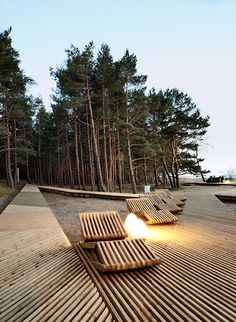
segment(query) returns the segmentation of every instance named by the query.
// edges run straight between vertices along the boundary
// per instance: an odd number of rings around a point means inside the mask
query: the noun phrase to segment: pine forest
[[[65,186],[79,189],[105,191],[123,191],[128,189],[136,194],[139,185],[168,185],[172,187],[180,187],[179,176],[183,174],[192,174],[204,176],[206,172],[201,166],[203,159],[199,157],[199,149],[210,124],[208,116],[202,116],[199,109],[188,94],[175,88],[156,91],[153,87],[149,91],[146,86],[147,76],[137,74],[137,57],[126,50],[120,60],[114,61],[110,47],[103,43],[96,55],[93,42],[88,43],[84,48],[80,49],[72,45],[65,52],[65,60],[58,68],[51,67],[49,72],[56,85],[56,89],[52,94],[51,110],[46,110],[42,99],[28,94],[30,87],[35,85],[34,80],[27,76],[21,67],[20,54],[12,47],[11,29],[0,33],[0,179],[7,181],[9,187],[15,187],[19,179],[27,182],[48,185]]]

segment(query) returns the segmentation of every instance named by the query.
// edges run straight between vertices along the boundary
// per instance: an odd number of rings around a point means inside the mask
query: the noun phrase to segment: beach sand
[[[71,242],[79,242],[79,222],[78,215],[80,212],[113,211],[118,211],[118,212],[123,222],[128,214],[128,212],[125,201],[121,200],[110,200],[95,198],[79,198],[66,196],[58,194],[49,193],[43,192],[43,196],[57,219],[63,230],[66,235]]]
[[[223,202],[226,206],[227,204],[227,208],[228,206],[235,214],[236,212],[236,202]]]

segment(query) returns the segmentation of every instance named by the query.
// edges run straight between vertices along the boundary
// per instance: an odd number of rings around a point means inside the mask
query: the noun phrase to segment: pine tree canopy
[[[147,93],[146,83],[147,75],[138,75],[138,63],[136,55],[126,50],[123,57],[116,61],[112,57],[110,46],[103,43],[95,56],[93,42],[89,42],[84,48],[80,49],[72,45],[65,51],[66,59],[62,65],[50,69],[50,73],[57,85],[52,97],[51,111],[47,111],[41,98],[35,98],[27,95],[28,86],[33,84],[33,80],[26,76],[20,66],[19,54],[12,46],[9,29],[0,34],[0,131],[1,135],[0,150],[0,176],[7,179],[10,186],[16,184],[16,172],[19,167],[22,179],[39,183],[62,185],[73,187],[77,186],[81,189],[93,189],[113,191],[124,189],[125,184],[131,184],[133,192],[137,192],[137,185],[147,183],[153,184],[164,183],[175,187],[179,187],[179,175],[184,173],[203,174],[208,171],[201,168],[202,158],[198,156],[201,145],[210,123],[209,116],[202,116],[199,109],[189,95],[175,88],[157,91],[153,88]]]

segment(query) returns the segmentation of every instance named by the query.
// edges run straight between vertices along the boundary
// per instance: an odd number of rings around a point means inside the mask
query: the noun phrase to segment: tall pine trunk
[[[12,174],[11,165],[11,146],[10,137],[9,120],[9,116],[6,107],[5,112],[5,120],[6,138],[6,148],[5,155],[6,171],[7,183],[10,188],[15,188],[14,182]]]
[[[69,184],[71,188],[74,188],[73,171],[72,170],[71,159],[70,155],[69,140],[68,130],[66,127],[66,154],[67,164],[67,168],[68,174]]]
[[[103,146],[104,164],[104,171],[105,183],[107,191],[109,191],[110,190],[109,183],[108,167],[107,154],[107,146],[106,129],[106,125],[105,108],[105,101],[104,92],[105,92],[104,88],[104,84],[103,83],[102,90],[102,103],[103,121]]]
[[[57,182],[59,186],[59,187],[63,187],[63,178],[62,167],[60,157],[60,144],[59,137],[60,139],[59,131],[57,131]]]
[[[110,118],[110,114],[108,111],[108,138],[109,156],[109,163],[108,170],[109,182],[109,186],[111,191],[114,191],[116,185],[114,181],[113,175],[114,161],[114,154],[112,141],[111,130]]]
[[[19,177],[18,179],[18,164],[17,147],[17,141],[16,124],[16,119],[14,119],[14,182],[15,186],[17,185]]]
[[[173,168],[175,183],[175,187],[179,188],[179,167],[177,155],[177,143],[175,137],[173,137],[172,144],[173,163]]]
[[[78,126],[76,116],[74,118],[74,123],[75,139],[75,150],[76,166],[77,173],[78,185],[79,189],[81,189],[80,171],[80,162],[79,157],[78,140]]]
[[[39,121],[39,133],[38,148],[38,160],[39,172],[39,176],[40,184],[44,183],[43,182],[42,175],[42,167],[41,152],[41,125]]]
[[[129,170],[130,174],[130,178],[132,186],[132,190],[135,195],[137,192],[137,188],[136,184],[134,171],[132,163],[131,146],[130,133],[128,127],[126,130],[127,149]]]
[[[158,187],[158,182],[157,167],[157,163],[155,159],[154,162],[154,175],[155,183],[155,187]]]
[[[165,173],[168,178],[169,181],[172,188],[174,187],[172,179],[169,173],[165,157],[163,155],[162,160],[164,171]]]
[[[96,171],[97,183],[99,191],[106,191],[106,188],[103,182],[101,167],[100,159],[98,151],[97,141],[96,136],[95,127],[93,114],[92,107],[90,92],[88,80],[88,76],[87,78],[86,86],[87,94],[88,105],[90,116],[91,132],[93,145],[93,149],[95,165]]]
[[[88,111],[87,112],[87,133],[88,151],[88,157],[89,161],[90,183],[92,187],[92,191],[96,190],[95,189],[94,171],[93,161],[93,157],[92,152],[93,154],[91,143],[90,133],[90,129],[89,118]],[[88,110],[88,107],[86,105],[86,109]]]
[[[121,156],[120,138],[119,127],[118,121],[119,123],[119,111],[118,100],[117,103],[116,119],[117,127],[117,155],[116,160],[117,158],[118,175],[118,182],[119,190],[121,193],[123,189],[122,174]]]
[[[78,129],[78,133],[80,149],[79,148],[80,152],[81,168],[81,172],[82,186],[85,191],[85,174],[84,167],[85,169],[84,160],[84,156],[83,156],[84,154],[83,147],[81,139],[81,131],[80,124],[79,122]]]
[[[130,175],[130,179],[133,193],[136,194],[137,192],[137,188],[136,184],[134,171],[132,161],[131,145],[131,141],[129,127],[129,120],[128,103],[128,93],[126,89],[126,96],[125,94],[126,100],[126,137],[127,147],[128,163]]]
[[[146,157],[144,153],[144,175],[145,185],[149,184],[148,183],[147,176],[147,166]]]
[[[26,135],[26,131],[25,124],[23,126],[24,136],[24,140],[26,151],[26,165],[27,179],[28,183],[31,183],[31,180],[29,168],[29,157],[28,144]]]

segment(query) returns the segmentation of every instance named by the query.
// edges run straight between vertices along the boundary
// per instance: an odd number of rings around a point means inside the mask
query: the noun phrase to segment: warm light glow
[[[63,231],[64,239],[64,246],[69,247],[67,248],[72,247],[71,243],[70,242],[64,233]]]
[[[223,183],[228,184],[230,183],[230,180],[224,180]]]
[[[133,213],[130,213],[127,217],[124,223],[125,228],[129,235],[134,238],[146,238],[148,234],[148,229],[146,224]]]
[[[147,240],[156,242],[161,241],[167,242],[171,240],[179,240],[180,238],[179,234],[176,234],[175,231],[176,226],[174,225],[146,225],[146,223],[135,215],[134,213],[130,213],[126,218],[124,225],[125,228],[130,237],[137,238],[144,238]]]
[[[148,228],[148,240],[153,241],[167,241],[173,238],[173,231],[174,230],[171,231],[162,225],[150,225]],[[172,228],[173,229],[173,226]]]

